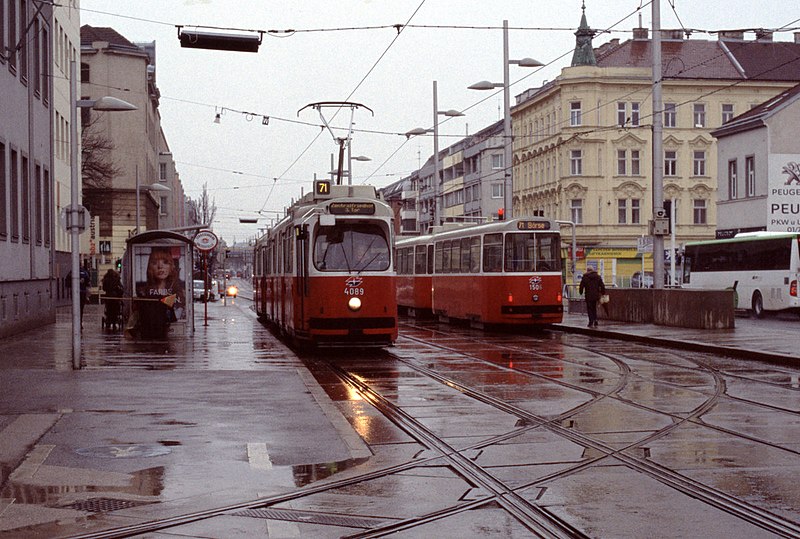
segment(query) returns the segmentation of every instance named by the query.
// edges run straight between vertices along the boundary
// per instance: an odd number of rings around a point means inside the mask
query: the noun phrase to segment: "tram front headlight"
[[[351,311],[355,312],[361,309],[362,303],[359,297],[351,297],[348,301],[348,307]]]

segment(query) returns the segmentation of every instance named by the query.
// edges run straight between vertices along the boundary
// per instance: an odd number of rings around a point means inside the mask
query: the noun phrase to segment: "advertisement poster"
[[[187,315],[186,310],[186,277],[187,265],[184,254],[187,250],[183,245],[135,245],[133,253],[133,278],[135,285],[135,296],[140,301],[139,312],[151,311],[156,305],[170,307],[173,313],[172,321],[185,320]]]
[[[769,157],[769,171],[767,209],[768,213],[767,220],[767,231],[800,232],[800,154],[774,154]]]

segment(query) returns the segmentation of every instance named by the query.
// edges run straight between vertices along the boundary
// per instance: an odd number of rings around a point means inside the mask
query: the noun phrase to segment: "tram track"
[[[607,457],[615,458],[631,469],[645,474],[670,487],[777,535],[785,537],[797,537],[800,533],[800,525],[667,468],[645,458],[636,457],[633,451],[671,433],[687,422],[693,422],[699,425],[740,437],[748,441],[768,445],[782,450],[786,448],[724,429],[707,425],[700,420],[703,414],[712,409],[725,394],[725,385],[720,372],[710,372],[715,382],[714,393],[685,417],[642,406],[626,399],[618,399],[626,404],[639,406],[649,411],[670,416],[674,423],[619,449],[568,428],[561,426],[563,420],[576,413],[577,408],[562,413],[555,419],[549,420],[464,385],[457,380],[440,374],[407,358],[395,355],[396,359],[419,372],[484,403],[488,404],[548,430],[586,448],[599,452],[603,456],[548,476],[547,480],[556,479],[583,469]],[[419,344],[442,347],[405,335],[401,338],[412,340]],[[472,358],[492,365],[497,368],[507,368],[477,357]],[[604,396],[617,399],[616,390]],[[469,354],[450,348],[449,353]],[[525,374],[523,369],[510,369]],[[586,404],[590,406],[598,401],[594,400]],[[564,384],[551,379],[553,383]],[[597,393],[583,388],[590,393]],[[542,482],[542,477],[536,483]]]
[[[411,470],[444,459],[447,465],[470,484],[482,488],[487,494],[472,501],[454,500],[446,507],[405,518],[385,518],[379,524],[346,536],[352,538],[381,537],[404,531],[495,503],[535,535],[547,537],[586,537],[586,533],[569,522],[522,496],[522,491],[588,470],[612,459],[681,493],[705,503],[778,536],[800,537],[800,525],[637,455],[635,450],[672,432],[689,422],[741,437],[752,442],[764,442],[703,423],[700,417],[726,396],[724,380],[713,375],[714,393],[684,416],[642,406],[620,395],[635,375],[624,359],[604,352],[599,352],[614,364],[619,378],[614,385],[601,391],[520,369],[515,372],[585,392],[590,399],[551,418],[537,415],[437,371],[430,365],[424,365],[402,354],[406,338],[417,346],[431,346],[451,354],[466,354],[462,351],[401,334],[397,349],[386,353],[388,357],[430,380],[519,419],[517,428],[504,433],[491,435],[460,449],[455,448],[367,383],[363,375],[330,361],[316,361],[320,366],[329,370],[356,390],[369,403],[406,432],[423,447],[437,453],[431,456],[419,456],[395,465],[341,479],[329,479],[322,483],[274,496],[85,535],[73,536],[82,539],[128,537],[164,530],[224,515],[246,516],[248,510],[273,508],[320,493],[331,492]],[[467,455],[470,450],[485,448],[541,427],[564,439],[597,453],[566,468],[539,476],[533,481],[511,487],[495,476],[492,471],[476,464]],[[616,447],[564,425],[573,415],[589,409],[605,399],[612,399],[670,417],[674,424],[649,434],[623,447]],[[520,343],[509,344],[488,339],[473,339],[483,345],[515,353],[525,351]],[[509,368],[479,357],[469,356],[470,360],[479,360],[498,368]],[[598,351],[566,344],[593,354]],[[546,354],[541,354],[541,358],[554,359]],[[663,364],[675,367],[675,362]]]

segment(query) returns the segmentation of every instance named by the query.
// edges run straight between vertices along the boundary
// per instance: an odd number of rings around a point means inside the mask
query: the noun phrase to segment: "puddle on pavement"
[[[318,464],[296,465],[292,466],[293,479],[297,487],[302,487],[319,480],[325,479],[331,476],[366,462],[369,458],[360,458],[356,459],[349,459],[330,463]]]
[[[164,488],[165,467],[154,467],[130,473],[130,481],[126,486],[114,485],[90,484],[69,484],[65,482],[55,484],[26,484],[24,479],[17,481],[10,477],[0,493],[0,498],[8,498],[15,499],[18,504],[36,504],[57,507],[62,505],[61,499],[68,496],[70,502],[74,501],[75,494],[96,492],[115,493],[140,497],[158,497]]]

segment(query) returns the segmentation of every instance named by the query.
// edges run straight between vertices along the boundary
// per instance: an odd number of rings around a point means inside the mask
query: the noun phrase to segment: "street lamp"
[[[503,20],[503,55],[504,78],[503,83],[492,83],[488,81],[481,81],[467,88],[477,90],[491,90],[502,86],[504,97],[504,113],[503,124],[504,146],[504,211],[507,219],[513,218],[512,197],[513,186],[512,179],[512,141],[510,99],[510,88],[509,65],[514,64],[524,67],[543,67],[542,63],[527,57],[520,60],[509,60],[508,31],[508,20]]]
[[[437,81],[433,81],[433,117],[434,123],[432,129],[415,128],[405,133],[406,137],[415,136],[433,132],[434,152],[434,176],[433,180],[434,194],[434,216],[433,225],[441,225],[441,185],[439,156],[438,135],[439,116],[454,117],[465,116],[462,112],[452,109],[444,111],[438,110],[438,98]]]
[[[155,191],[168,192],[172,190],[169,187],[160,183],[155,183],[140,187],[138,169],[138,164],[136,167],[136,209],[135,232],[138,235],[140,228],[140,190],[143,189],[146,191]]]
[[[78,108],[89,108],[99,111],[128,111],[137,110],[137,107],[120,99],[108,96],[95,100],[78,100],[77,95],[77,71],[76,60],[71,60],[70,65],[70,156],[71,169],[70,174],[71,203],[66,213],[67,217],[67,225],[71,238],[71,281],[72,303],[72,330],[73,334],[72,349],[72,364],[74,369],[80,369],[81,337],[81,324],[80,309],[81,305],[80,288],[80,254],[79,235],[86,226],[79,221],[84,209],[79,203],[79,191],[80,187],[78,165],[78,116],[77,112]]]

